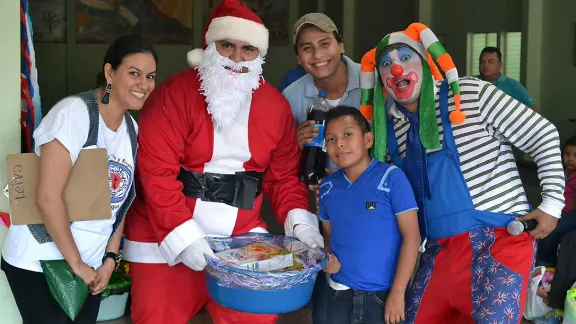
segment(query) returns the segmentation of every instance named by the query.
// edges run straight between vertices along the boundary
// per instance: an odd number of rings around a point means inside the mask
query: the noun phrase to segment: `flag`
[[[32,23],[28,11],[28,0],[21,0],[20,16],[21,22],[21,54],[22,58],[21,75],[21,97],[22,101],[21,112],[21,122],[23,141],[23,152],[31,152],[34,147],[33,133],[35,128],[40,124],[42,117],[37,72],[33,39]]]

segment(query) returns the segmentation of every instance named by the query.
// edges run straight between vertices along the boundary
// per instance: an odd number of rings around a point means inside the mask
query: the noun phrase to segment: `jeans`
[[[388,296],[388,291],[378,292],[369,292],[350,289],[346,290],[335,290],[329,287],[328,316],[328,323],[333,324],[350,324],[354,323],[371,324],[384,324],[385,307],[385,303]]]
[[[321,271],[318,274],[315,284],[312,296],[312,314],[313,324],[328,324],[327,318],[328,306],[329,294],[330,288],[328,284],[325,272]]]

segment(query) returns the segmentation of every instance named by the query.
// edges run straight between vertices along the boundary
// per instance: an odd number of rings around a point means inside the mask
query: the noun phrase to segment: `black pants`
[[[551,289],[548,294],[549,304],[552,308],[564,309],[564,304],[567,294],[567,292],[576,281],[576,230],[572,230],[572,231],[564,235],[561,241],[558,256],[558,260],[555,269],[554,277],[551,285]]]
[[[43,273],[35,272],[17,268],[9,264],[2,259],[0,268],[4,271],[23,320],[23,324],[92,324],[96,323],[100,305],[101,295],[95,295],[89,294],[81,311],[74,322],[69,318],[52,296]]]
[[[543,262],[549,266],[554,266],[557,264],[558,248],[563,237],[569,232],[576,229],[576,211],[572,211],[567,213],[563,213],[555,229],[545,238],[538,243],[538,260]]]

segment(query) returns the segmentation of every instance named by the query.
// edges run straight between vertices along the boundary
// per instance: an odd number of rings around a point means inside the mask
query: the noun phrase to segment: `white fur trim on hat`
[[[199,66],[202,62],[204,58],[204,50],[200,48],[199,48],[191,50],[187,54],[187,60],[189,64],[190,67],[195,67]]]
[[[214,18],[210,24],[206,33],[206,44],[216,41],[227,39],[245,42],[259,49],[261,58],[266,56],[269,43],[269,33],[264,25],[250,20],[231,16],[227,16],[225,17]]]

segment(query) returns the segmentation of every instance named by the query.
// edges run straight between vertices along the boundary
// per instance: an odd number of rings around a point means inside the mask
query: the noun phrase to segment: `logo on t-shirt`
[[[111,200],[111,204],[123,202],[127,195],[131,186],[132,180],[132,167],[128,165],[124,159],[119,159],[112,155],[109,158],[108,169],[109,167],[109,181]],[[114,209],[119,207],[113,205],[112,208]]]
[[[376,202],[374,201],[370,201],[366,202],[366,209],[371,210],[375,210],[376,208]]]

